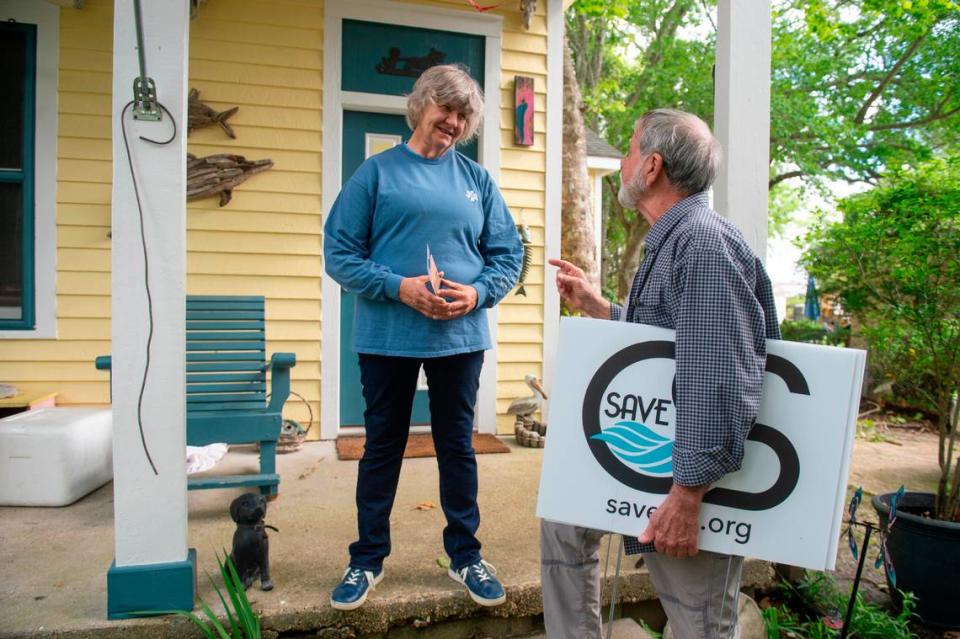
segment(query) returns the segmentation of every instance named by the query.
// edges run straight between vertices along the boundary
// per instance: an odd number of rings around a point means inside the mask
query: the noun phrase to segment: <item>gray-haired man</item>
[[[624,207],[638,210],[650,224],[643,261],[638,270],[625,308],[608,302],[588,284],[581,269],[564,260],[549,260],[558,269],[555,285],[568,305],[598,319],[623,320],[675,329],[677,422],[673,458],[673,486],[640,538],[640,543],[654,543],[658,552],[645,555],[645,561],[677,638],[682,639],[735,637],[742,558],[698,550],[699,515],[702,498],[712,483],[741,466],[745,440],[757,414],[766,355],[765,338],[780,339],[770,281],[760,261],[752,252],[739,231],[710,208],[707,194],[719,167],[721,149],[705,123],[692,114],[664,109],[649,112],[638,120],[628,156],[622,161],[620,200]],[[604,532],[544,521],[541,526],[541,570],[547,635],[551,638],[599,639],[601,632],[599,562],[599,545]]]

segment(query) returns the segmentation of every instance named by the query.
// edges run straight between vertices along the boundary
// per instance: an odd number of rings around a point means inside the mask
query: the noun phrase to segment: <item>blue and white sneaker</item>
[[[334,589],[331,594],[330,601],[331,605],[334,609],[348,611],[359,608],[366,600],[369,593],[383,579],[383,569],[375,574],[371,571],[366,571],[348,566],[341,581]]]
[[[502,604],[507,600],[503,586],[495,576],[496,570],[491,564],[482,559],[477,562],[466,566],[456,571],[448,567],[448,574],[452,579],[465,586],[471,598],[477,603],[483,606],[496,606]]]

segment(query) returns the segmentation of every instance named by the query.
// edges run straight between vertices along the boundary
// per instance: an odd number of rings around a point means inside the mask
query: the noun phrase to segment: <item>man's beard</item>
[[[636,175],[631,183],[622,182],[618,195],[618,200],[621,206],[627,209],[636,210],[640,199],[646,192],[646,185],[641,175]]]

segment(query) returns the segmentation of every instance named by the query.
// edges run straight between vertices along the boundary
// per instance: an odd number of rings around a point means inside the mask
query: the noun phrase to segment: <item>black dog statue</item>
[[[266,512],[266,500],[264,496],[254,493],[246,493],[233,500],[230,507],[231,518],[238,524],[234,534],[231,558],[245,588],[249,588],[259,574],[261,590],[268,591],[274,589],[269,573],[269,548],[266,527],[278,532],[277,528],[265,524],[264,519]]]

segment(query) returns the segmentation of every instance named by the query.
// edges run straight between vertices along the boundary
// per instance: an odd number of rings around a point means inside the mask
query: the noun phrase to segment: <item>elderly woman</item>
[[[515,285],[521,265],[522,247],[512,219],[500,193],[486,170],[453,148],[475,136],[482,117],[483,95],[477,83],[461,68],[447,65],[432,67],[420,76],[407,100],[407,121],[413,133],[407,142],[367,159],[342,189],[325,222],[324,256],[327,273],[345,288],[357,294],[352,346],[359,356],[365,410],[366,444],[359,466],[356,495],[359,539],[349,546],[350,564],[331,594],[331,606],[344,611],[360,607],[383,576],[383,561],[390,551],[389,523],[407,438],[419,370],[422,365],[428,381],[431,430],[439,467],[441,504],[447,523],[442,536],[450,560],[449,576],[465,586],[475,602],[490,607],[505,602],[505,591],[480,553],[477,467],[472,442],[474,409],[485,348],[491,348],[485,309],[493,306]],[[443,274],[439,290],[433,290],[427,270],[427,245]]]

